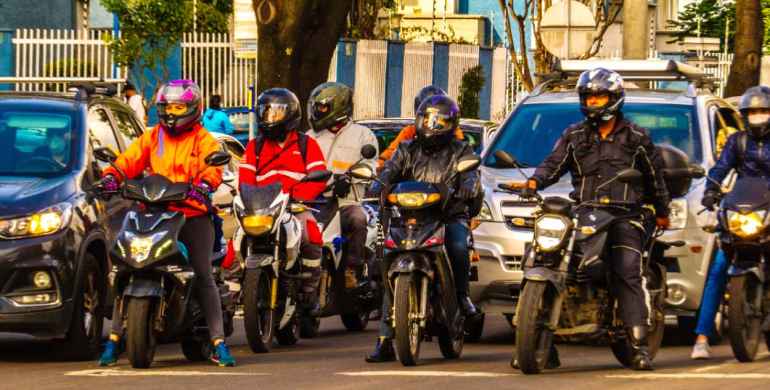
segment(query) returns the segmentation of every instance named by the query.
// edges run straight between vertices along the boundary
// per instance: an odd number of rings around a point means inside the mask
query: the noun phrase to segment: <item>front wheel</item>
[[[548,356],[553,342],[553,334],[547,327],[550,320],[553,300],[547,283],[538,281],[527,281],[520,298],[518,310],[519,316],[516,331],[516,356],[521,371],[526,374],[536,374],[542,372],[548,360]]]
[[[741,275],[730,279],[728,288],[730,295],[728,303],[728,316],[729,328],[728,332],[733,352],[737,360],[741,362],[750,362],[755,359],[757,352],[761,334],[762,309],[761,309],[763,292],[762,285],[753,275]]]
[[[244,326],[247,340],[252,351],[256,353],[262,353],[269,352],[273,340],[274,320],[274,311],[271,306],[272,292],[272,284],[278,282],[268,274],[259,269],[250,269],[245,272],[244,284],[242,289],[243,293],[244,311]]]
[[[128,358],[133,368],[149,368],[154,358],[156,346],[156,340],[154,332],[151,326],[152,322],[152,302],[150,298],[141,298],[131,297],[128,298],[126,326],[126,350]]]
[[[420,348],[423,336],[423,329],[420,324],[420,295],[419,278],[411,274],[400,274],[396,279],[394,293],[395,333],[395,341],[397,354],[403,366],[412,366],[416,365],[419,358]]]

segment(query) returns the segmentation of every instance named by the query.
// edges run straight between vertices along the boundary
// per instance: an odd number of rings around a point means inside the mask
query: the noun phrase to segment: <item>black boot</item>
[[[396,360],[396,355],[392,343],[392,339],[383,337],[379,337],[374,352],[366,357],[365,361],[369,363],[373,363],[392,362]]]
[[[460,309],[463,315],[468,319],[474,318],[481,314],[480,312],[473,303],[469,296],[465,295],[458,295],[458,302],[460,306]]]
[[[631,366],[632,370],[643,370],[648,371],[653,370],[652,361],[649,354],[647,335],[648,331],[648,326],[635,326],[627,330],[627,331],[633,352],[633,356]]]

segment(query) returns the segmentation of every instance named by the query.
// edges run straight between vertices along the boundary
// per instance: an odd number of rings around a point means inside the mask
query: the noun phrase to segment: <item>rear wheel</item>
[[[314,338],[318,336],[320,332],[320,318],[311,316],[306,312],[301,315],[299,329],[299,333],[301,338]]]
[[[348,331],[360,331],[365,330],[367,326],[369,321],[370,312],[362,310],[357,312],[341,314],[340,317],[343,324]]]
[[[201,340],[196,338],[190,337],[188,338],[184,338],[181,342],[181,346],[184,356],[191,361],[204,361],[208,360],[212,352],[211,344],[206,340]]]
[[[154,333],[151,326],[152,322],[152,301],[148,298],[142,298],[130,297],[128,301],[127,310],[126,350],[128,358],[133,368],[148,368],[151,364],[153,360],[156,347],[156,341]]]
[[[276,339],[280,345],[285,346],[295,345],[298,341],[300,337],[300,327],[297,319],[295,314],[288,324],[282,329],[278,329],[276,332]]]
[[[477,342],[481,339],[483,331],[485,319],[485,315],[481,314],[477,319],[471,320],[466,319],[465,324],[465,336],[464,338],[465,342],[470,342],[472,343]]]
[[[397,353],[400,361],[404,366],[412,366],[416,365],[419,358],[420,348],[423,336],[423,330],[419,321],[420,309],[419,279],[415,275],[409,274],[401,274],[396,279],[394,293],[395,333],[395,341]]]
[[[761,335],[762,310],[761,310],[763,291],[761,283],[751,274],[731,278],[728,285],[730,296],[728,303],[729,330],[728,332],[733,352],[737,360],[744,362],[750,362],[755,359]]]
[[[262,353],[269,352],[272,345],[274,326],[274,311],[271,307],[271,286],[274,281],[268,274],[259,269],[248,269],[245,274],[243,290],[244,314],[244,326],[247,340],[252,351],[256,353]]]
[[[547,324],[551,317],[552,301],[547,283],[538,281],[527,281],[520,298],[518,311],[520,315],[516,332],[516,357],[521,371],[526,374],[538,374],[545,368],[553,340],[553,333],[547,329]]]

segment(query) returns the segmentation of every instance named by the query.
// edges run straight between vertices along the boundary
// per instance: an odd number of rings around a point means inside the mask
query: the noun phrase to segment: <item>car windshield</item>
[[[567,127],[582,120],[583,116],[577,103],[565,103],[543,104],[524,104],[503,124],[484,161],[485,166],[498,167],[494,152],[502,149],[527,166],[538,166],[552,150],[557,140]],[[654,143],[672,145],[684,151],[690,158],[692,162],[702,162],[702,142],[696,121],[693,106],[677,104],[627,103],[622,107],[625,118],[648,130]]]
[[[74,119],[72,112],[62,111],[50,111],[44,112],[29,110],[21,110],[11,107],[7,109],[0,106],[0,175],[11,176],[55,176],[69,171],[72,167],[76,146],[73,127]]]
[[[383,127],[379,126],[370,126],[370,128],[374,133],[378,141],[378,146],[380,151],[385,150],[401,131],[402,127],[395,125],[391,127]],[[463,131],[467,141],[469,141],[471,146],[476,154],[480,154],[483,146],[482,143],[482,136],[479,128],[464,127],[461,125]]]

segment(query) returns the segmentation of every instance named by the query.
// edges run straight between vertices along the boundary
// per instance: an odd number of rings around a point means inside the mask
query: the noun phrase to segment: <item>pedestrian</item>
[[[234,127],[228,116],[221,107],[221,102],[222,100],[221,95],[212,95],[209,99],[209,107],[205,112],[202,119],[203,127],[212,132],[217,132],[225,134],[234,134]]]
[[[136,116],[142,124],[146,125],[146,113],[143,98],[137,91],[133,84],[127,81],[124,88],[124,97],[125,101],[132,109],[135,112]]]

